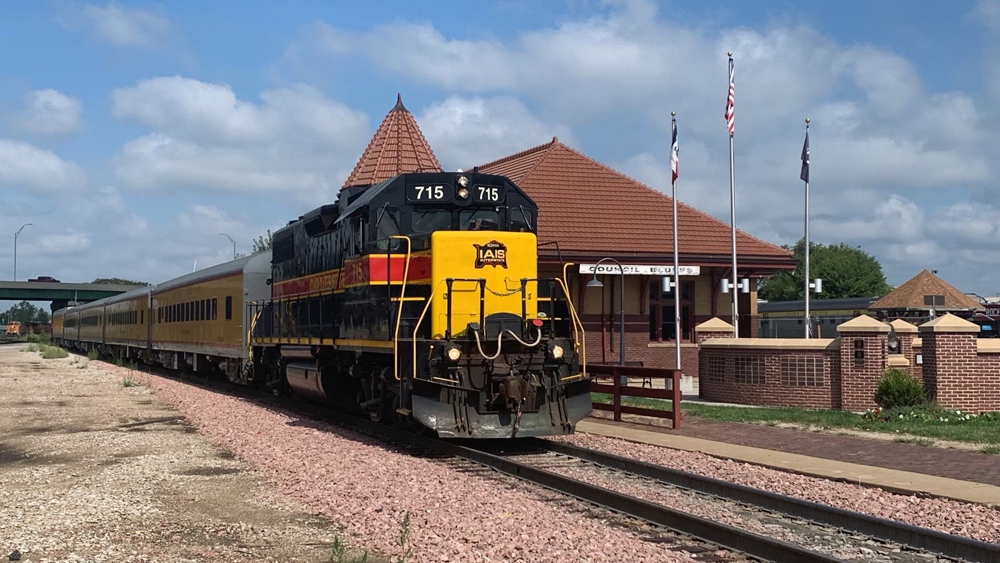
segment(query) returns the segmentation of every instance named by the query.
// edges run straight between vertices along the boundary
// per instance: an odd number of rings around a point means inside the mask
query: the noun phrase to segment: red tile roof
[[[985,308],[978,301],[960,291],[926,269],[921,272],[868,307],[872,310],[897,309],[919,310],[926,311],[932,309],[939,311],[952,310],[976,310]],[[928,295],[938,295],[943,296],[944,301],[943,305],[932,306],[924,303],[924,297]]]
[[[540,242],[557,240],[562,251],[602,252],[612,255],[631,254],[672,254],[672,202],[671,198],[566,146],[555,138],[550,142],[480,166],[481,172],[507,176],[539,205],[538,232]],[[731,255],[731,230],[730,225],[678,201],[679,238],[678,243],[680,255]],[[791,252],[737,230],[737,252],[739,257],[791,259]]]
[[[397,95],[397,104],[389,111],[342,188],[371,185],[391,178],[399,174],[420,171],[440,171],[441,167],[412,115],[402,104],[401,96]]]

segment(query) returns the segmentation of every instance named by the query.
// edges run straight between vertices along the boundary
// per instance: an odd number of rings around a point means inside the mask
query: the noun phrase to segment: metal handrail
[[[405,304],[405,292],[408,280],[408,276],[412,245],[410,238],[404,235],[395,235],[388,238],[393,239],[401,239],[406,241],[407,245],[407,249],[398,309],[395,329],[393,339],[393,349],[394,375],[396,380],[400,382],[400,377],[398,369],[399,364],[398,357],[398,347],[399,333],[402,315]],[[387,260],[386,269],[387,284],[391,287],[391,277],[389,273],[391,270],[391,255]]]
[[[437,283],[427,300],[427,302],[413,330],[412,363],[413,375],[413,379],[417,380],[417,339],[419,328],[423,320],[433,301],[433,298],[436,294],[441,284],[445,282],[445,278],[441,278]]]

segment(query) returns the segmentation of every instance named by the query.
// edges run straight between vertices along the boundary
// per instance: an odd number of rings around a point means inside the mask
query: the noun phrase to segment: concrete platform
[[[922,494],[1000,507],[1000,486],[872,466],[709,440],[672,434],[670,430],[652,427],[648,430],[588,418],[578,424],[577,431],[687,451],[701,452],[718,457],[740,461],[811,476],[844,481],[875,487],[904,494]]]

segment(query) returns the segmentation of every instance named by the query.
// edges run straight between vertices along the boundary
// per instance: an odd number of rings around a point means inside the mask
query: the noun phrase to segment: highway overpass
[[[50,308],[54,311],[66,306],[71,302],[88,302],[119,294],[143,286],[108,284],[71,283],[53,282],[26,282],[0,281],[0,300],[33,301],[49,301],[53,304]]]

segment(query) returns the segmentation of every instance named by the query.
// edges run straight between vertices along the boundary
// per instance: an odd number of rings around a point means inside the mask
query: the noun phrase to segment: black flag
[[[809,143],[808,128],[806,131],[804,143],[801,155],[802,164],[801,166],[800,179],[807,183],[809,182],[809,166],[810,154]]]

